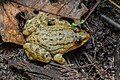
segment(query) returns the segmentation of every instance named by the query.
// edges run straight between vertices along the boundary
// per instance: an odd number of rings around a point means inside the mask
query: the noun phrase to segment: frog
[[[60,64],[67,64],[67,62],[63,56],[64,54],[69,52],[70,51],[74,50],[78,48],[84,44],[90,39],[90,35],[84,30],[80,29],[73,29],[68,21],[53,17],[48,17],[48,15],[44,13],[37,15],[31,19],[27,20],[25,25],[23,29],[23,34],[24,34],[26,38],[26,42],[23,46],[23,47],[28,58],[31,60],[39,61],[45,63],[51,63],[49,62],[54,61]]]

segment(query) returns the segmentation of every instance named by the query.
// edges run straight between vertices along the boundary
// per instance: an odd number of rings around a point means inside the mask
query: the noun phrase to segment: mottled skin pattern
[[[23,46],[27,55],[29,59],[34,60],[35,60],[47,63],[51,61],[52,60],[57,62],[61,64],[66,64],[66,60],[61,56],[64,54],[79,47],[89,40],[90,37],[88,33],[87,33],[83,30],[78,31],[80,32],[75,32],[71,27],[71,26],[67,21],[54,18],[50,19],[46,14],[39,14],[30,20],[28,20],[24,28],[23,33],[26,37],[26,42]]]

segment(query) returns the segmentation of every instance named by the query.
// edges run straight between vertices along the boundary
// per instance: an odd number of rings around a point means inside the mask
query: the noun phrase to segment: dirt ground
[[[69,67],[63,66],[62,66],[53,62],[49,63],[51,64],[46,64],[32,61],[28,60],[28,59],[25,54],[22,46],[13,43],[5,42],[1,42],[0,45],[0,80],[119,80],[120,78],[120,66],[119,68],[120,62],[120,27],[116,27],[114,24],[110,23],[104,19],[101,15],[104,15],[108,17],[113,20],[120,25],[120,9],[118,8],[107,0],[103,0],[94,11],[90,16],[85,23],[80,26],[81,28],[85,30],[91,35],[91,39],[85,44],[81,47],[64,55],[64,56],[69,64],[75,64]],[[91,7],[95,4],[90,2],[94,0],[85,2],[85,3],[87,7]],[[115,0],[113,1],[119,5],[120,5],[120,1],[119,0]]]

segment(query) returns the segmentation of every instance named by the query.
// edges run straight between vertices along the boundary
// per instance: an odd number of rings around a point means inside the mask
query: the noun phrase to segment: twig
[[[66,61],[67,59],[68,64],[72,64],[71,63],[69,59],[67,55],[66,57]]]
[[[84,23],[86,24],[86,28],[88,28],[88,31],[91,33],[93,33],[93,30],[89,25],[87,21]]]
[[[116,52],[115,59],[116,65],[115,63],[116,67],[116,71],[117,69],[116,74],[116,80],[119,80],[120,78],[120,65],[119,67],[120,61],[120,43],[119,41],[116,47],[116,50],[115,54]]]
[[[1,45],[5,42],[0,42],[0,46]]]
[[[74,54],[73,57],[74,58],[76,63],[79,68],[80,66],[80,65],[76,57],[75,56]]]
[[[117,23],[108,17],[102,14],[100,14],[103,19],[107,22],[115,27],[119,28],[120,30],[120,24]]]
[[[75,69],[80,69],[84,68],[95,65],[96,62],[90,64],[86,64],[82,66],[76,67],[72,67]]]
[[[92,35],[92,44],[94,48],[94,56],[93,60],[97,59],[96,58],[96,53],[97,55],[96,51],[96,47],[94,37]]]
[[[93,7],[85,18],[84,21],[85,22],[95,9],[101,1],[102,0],[98,0],[97,2]]]
[[[114,1],[110,0],[108,1],[110,2],[118,8],[120,9],[120,6],[115,3]]]
[[[94,67],[93,65],[88,72],[88,76]]]
[[[100,70],[97,66],[96,64],[92,65],[95,67],[97,72],[100,76],[102,79],[103,77],[103,76]],[[84,54],[90,62],[92,64],[93,63],[92,56],[89,55],[88,57],[88,53],[87,55],[84,51]]]

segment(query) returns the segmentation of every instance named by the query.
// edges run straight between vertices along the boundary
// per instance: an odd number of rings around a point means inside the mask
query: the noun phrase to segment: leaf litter
[[[20,0],[15,1],[13,0],[13,3],[12,1],[7,3],[1,3],[0,8],[0,26],[1,24],[0,31],[1,29],[0,33],[1,37],[4,42],[10,42],[15,43],[21,45],[22,45],[26,42],[25,41],[23,34],[19,31],[19,27],[20,28],[18,19],[16,19],[16,15],[22,12],[27,14],[27,19],[26,17],[24,21],[22,27],[24,26],[26,20],[35,15],[36,14],[33,14],[34,11],[32,10],[38,10],[44,12],[53,14],[59,16],[75,19],[80,19],[81,16],[86,13],[88,9],[87,8],[85,5],[78,0],[76,1],[72,0],[71,2],[71,0],[63,1],[60,3],[59,2],[55,3],[52,3],[48,0],[25,0],[21,1],[23,0],[18,1]],[[77,8],[80,3],[81,3],[81,8]],[[20,16],[24,18],[25,16]],[[59,3],[60,4],[56,4],[58,3]]]
[[[22,46],[16,45],[17,44],[6,43],[1,44],[0,49],[0,69],[1,69],[0,73],[1,79],[7,79],[5,80],[14,79],[26,79],[24,80],[32,79],[30,80],[39,79],[57,79],[57,77],[59,77],[58,79],[62,80],[67,78],[72,80],[75,79],[91,79],[89,80],[98,79],[108,79],[113,80],[116,78],[114,77],[119,77],[119,66],[118,66],[119,62],[117,59],[119,56],[120,45],[119,40],[120,40],[118,31],[113,29],[111,26],[104,22],[102,22],[102,20],[97,17],[96,16],[96,12],[95,14],[90,16],[90,18],[88,18],[88,20],[82,28],[86,28],[91,33],[93,37],[92,38],[88,43],[84,45],[80,48],[79,49],[69,53],[73,53],[71,54],[65,55],[65,56],[70,64],[74,64],[75,65],[70,67],[72,68],[64,67],[52,64],[48,64],[44,66],[39,64],[40,63],[34,62],[28,61],[28,60],[24,54],[24,49],[23,51]],[[47,14],[47,10],[45,8],[45,11],[43,10],[38,9],[37,7],[41,6],[40,5],[36,6],[37,5],[37,1],[42,1],[44,0],[16,0],[18,1],[13,0],[11,0],[15,2],[10,6],[9,7],[13,6],[18,9],[16,13],[8,13],[10,16],[11,18],[11,14],[13,14],[14,16],[14,17],[12,16],[13,21],[17,21],[15,18],[15,15],[19,14],[19,13],[24,12],[26,16],[26,12],[27,14],[27,18],[23,16],[21,16],[25,19],[28,19],[34,16],[33,12],[38,13],[41,11],[46,12]],[[5,42],[9,42],[16,43],[21,45],[20,40],[19,42],[13,41],[15,39],[8,38],[12,40],[8,40],[7,38],[7,41],[3,40]],[[100,5],[97,9],[99,10],[103,10],[104,9],[104,7]],[[4,24],[0,24],[1,31],[5,27],[1,27],[5,25]],[[0,9],[5,12],[3,6],[3,4]],[[3,22],[2,15],[0,17],[1,18],[0,22]],[[118,10],[113,8],[112,11],[120,11]],[[12,28],[16,30],[20,27],[18,26],[15,27],[17,28]],[[54,12],[48,12],[48,13],[55,14]],[[17,33],[17,36],[19,32],[22,33],[19,30]],[[76,69],[79,73],[79,76],[76,71]],[[59,16],[65,17],[66,16],[62,15]],[[1,34],[2,39],[4,39],[4,38]],[[62,3],[64,2],[60,2],[59,4]],[[42,74],[39,72],[42,71]],[[109,10],[105,10],[103,11],[107,11]],[[53,4],[56,5],[56,4],[57,3]],[[81,17],[80,15],[79,19]],[[116,61],[116,63],[113,62]],[[70,74],[71,72],[72,74],[72,75]],[[102,3],[105,4],[107,3]],[[103,8],[103,9],[99,9],[102,8]],[[12,9],[15,10],[17,9]],[[67,13],[62,13],[65,14]],[[117,71],[116,73],[114,72]],[[50,74],[53,73],[52,75]],[[52,76],[55,75],[57,76]],[[70,0],[66,0],[68,1]],[[116,55],[117,53],[117,57]]]

